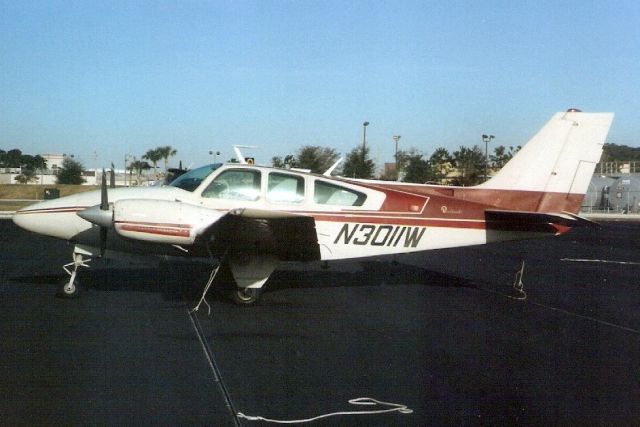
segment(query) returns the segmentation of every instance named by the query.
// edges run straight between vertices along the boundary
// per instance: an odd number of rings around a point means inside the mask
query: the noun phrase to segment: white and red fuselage
[[[556,114],[538,134],[492,179],[476,187],[456,187],[342,179],[296,171],[240,164],[211,165],[191,171],[165,187],[108,189],[109,208],[100,210],[101,192],[94,191],[41,202],[18,211],[14,217],[15,224],[34,232],[67,240],[83,246],[96,248],[100,246],[100,228],[109,230],[105,249],[119,251],[169,253],[177,255],[206,255],[205,247],[217,247],[218,254],[233,245],[237,260],[244,251],[248,257],[293,260],[331,260],[403,253],[561,234],[577,223],[576,217],[602,149],[613,115],[608,113],[586,113],[570,111]],[[231,216],[243,221],[230,221]]]
[[[185,247],[195,244],[200,231],[229,212],[241,209],[308,216],[315,220],[315,230],[322,260],[364,257],[488,243],[494,241],[533,237],[539,233],[558,234],[570,229],[560,223],[541,227],[538,223],[526,225],[514,220],[511,224],[493,221],[484,214],[487,209],[508,209],[511,203],[530,206],[532,211],[548,194],[522,191],[501,192],[506,203],[495,205],[488,203],[496,200],[495,191],[469,188],[397,185],[355,183],[302,173],[247,165],[230,164],[220,166],[192,192],[175,187],[119,188],[109,190],[109,201],[114,204],[114,230],[124,239]],[[100,191],[92,191],[52,200],[44,201],[16,213],[14,220],[20,226],[35,232],[88,246],[99,247],[96,234],[90,231],[98,226],[82,218],[77,214],[100,203]],[[256,200],[239,200],[232,198],[206,198],[201,193],[224,171],[236,172],[249,171],[260,176],[261,185]],[[269,200],[267,187],[271,173],[304,179],[308,194],[295,203]],[[366,195],[367,200],[360,206],[341,206],[315,203],[313,187],[317,182],[325,182]],[[580,207],[582,195],[554,195],[565,211],[572,212]],[[116,242],[109,242],[108,248],[125,251],[131,242]],[[176,254],[185,253],[176,249]]]

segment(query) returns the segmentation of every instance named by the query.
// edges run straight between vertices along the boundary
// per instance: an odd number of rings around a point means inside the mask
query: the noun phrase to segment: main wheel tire
[[[65,279],[60,285],[56,294],[56,297],[60,298],[69,299],[78,298],[80,291],[80,284],[77,279],[71,284],[69,279]]]
[[[237,287],[235,290],[231,291],[230,296],[231,299],[235,304],[245,306],[255,305],[258,302],[260,294],[261,289],[251,288],[243,288]]]

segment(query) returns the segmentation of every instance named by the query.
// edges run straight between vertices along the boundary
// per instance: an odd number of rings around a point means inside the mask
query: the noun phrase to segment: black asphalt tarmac
[[[321,263],[285,265],[271,276],[259,307],[237,307],[212,294],[210,315],[205,306],[190,316],[208,276],[207,266],[199,263],[167,261],[143,264],[98,260],[80,273],[84,292],[78,300],[55,299],[57,283],[66,277],[60,266],[70,261],[70,245],[17,230],[11,221],[0,221],[0,425],[269,425],[239,417],[236,413],[285,420],[304,419],[335,412],[385,409],[389,407],[353,406],[347,401],[363,396],[406,406],[414,412],[361,415],[343,415],[316,420],[312,425],[631,425],[640,421],[640,223],[607,223],[600,229],[580,229],[560,238],[440,251],[394,258],[331,263],[326,270]],[[514,289],[514,279],[524,260],[522,291]]]

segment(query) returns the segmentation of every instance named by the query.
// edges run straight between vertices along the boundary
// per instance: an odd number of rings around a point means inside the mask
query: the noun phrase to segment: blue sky
[[[76,154],[86,167],[107,166],[113,161],[121,168],[126,154],[141,156],[147,149],[169,144],[179,151],[171,163],[202,164],[212,159],[208,150],[219,150],[225,160],[233,156],[231,144],[253,144],[261,148],[247,152],[266,164],[272,156],[292,153],[304,145],[329,146],[344,154],[362,142],[362,122],[368,120],[367,141],[377,162],[393,161],[393,135],[401,135],[400,148],[415,147],[428,155],[439,146],[451,150],[480,143],[482,132],[496,135],[495,146],[524,144],[554,113],[574,106],[586,111],[612,111],[617,114],[608,142],[640,146],[640,3],[636,1],[369,1],[63,1],[23,2],[0,0],[0,149],[18,148],[27,154],[52,153]]]

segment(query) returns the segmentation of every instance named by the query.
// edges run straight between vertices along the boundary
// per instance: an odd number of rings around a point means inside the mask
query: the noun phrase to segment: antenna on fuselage
[[[322,174],[325,176],[331,176],[332,173],[343,160],[343,158],[341,157],[328,169]]]
[[[233,145],[233,148],[235,153],[237,157],[238,162],[242,164],[247,164],[247,162],[245,158],[242,154],[240,150],[240,148],[258,148],[257,146],[241,145]]]

